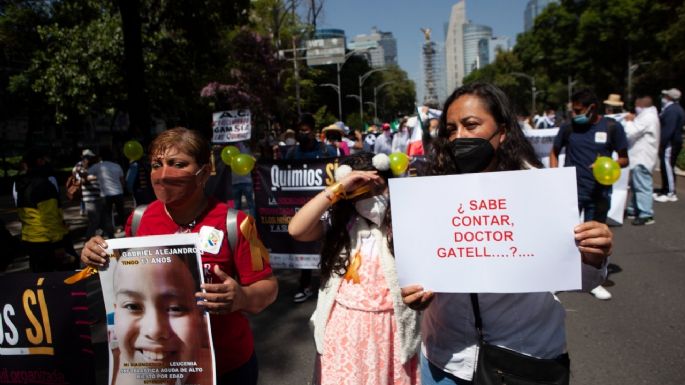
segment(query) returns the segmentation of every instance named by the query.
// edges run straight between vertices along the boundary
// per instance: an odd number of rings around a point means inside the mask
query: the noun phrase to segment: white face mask
[[[388,198],[384,195],[375,195],[375,196],[357,201],[355,204],[355,208],[358,214],[374,223],[378,226],[380,226],[385,216],[388,204]]]
[[[290,146],[291,145],[295,145],[297,143],[295,139],[293,138],[286,138],[285,143],[285,144]]]
[[[636,106],[635,109],[636,115],[638,115],[643,111],[643,107]]]
[[[662,106],[666,105],[670,100],[666,98],[661,98],[661,102]]]

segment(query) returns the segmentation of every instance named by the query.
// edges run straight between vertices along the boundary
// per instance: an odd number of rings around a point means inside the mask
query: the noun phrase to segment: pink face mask
[[[151,173],[151,179],[156,197],[166,205],[172,205],[176,203],[183,202],[196,193],[198,189],[202,188],[201,178],[197,178],[204,169],[204,165],[197,172],[191,173],[185,170],[172,167],[163,166],[158,169],[153,169]]]

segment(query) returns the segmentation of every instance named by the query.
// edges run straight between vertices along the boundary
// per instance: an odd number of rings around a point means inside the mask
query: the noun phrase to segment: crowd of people
[[[408,118],[400,119],[396,127],[370,125],[364,133],[337,122],[320,129],[312,115],[303,114],[296,125],[260,146],[263,157],[282,160],[341,158],[334,182],[300,208],[287,226],[290,234],[297,241],[321,241],[320,282],[312,325],[317,355],[314,379],[319,384],[466,384],[473,382],[480,349],[493,344],[519,354],[553,363],[562,370],[568,384],[569,361],[564,326],[564,308],[553,293],[473,294],[433,293],[418,285],[400,287],[394,263],[389,186],[389,153],[406,152],[413,128],[425,131],[423,137],[432,176],[533,169],[543,167],[524,134],[525,127],[502,90],[488,83],[474,83],[457,88],[445,102],[440,118],[427,120],[424,127],[411,125]],[[100,268],[107,264],[107,239],[122,231],[128,236],[194,233],[207,226],[217,230],[227,240],[237,236],[235,246],[224,242],[216,253],[202,253],[206,282],[196,295],[198,306],[212,314],[212,336],[219,384],[257,384],[258,366],[250,324],[243,313],[260,313],[276,299],[278,284],[266,256],[254,257],[262,241],[244,234],[258,234],[256,229],[231,235],[226,221],[230,206],[204,193],[210,174],[210,143],[197,131],[177,127],[159,134],[151,144],[146,158],[130,163],[127,175],[111,158],[111,151],[85,149],[73,172],[81,184],[83,212],[88,217],[87,240],[79,257],[82,265]],[[611,95],[602,105],[590,88],[572,94],[568,121],[558,121],[552,108],[534,122],[535,129],[559,127],[550,156],[550,167],[560,167],[559,155],[565,150],[564,166],[577,168],[578,208],[584,221],[573,230],[582,267],[582,288],[605,300],[612,295],[602,286],[613,244],[612,233],[606,223],[612,190],[594,180],[591,167],[598,155],[616,156],[620,167],[629,168],[632,195],[625,213],[637,226],[655,223],[652,202],[676,202],[674,164],[681,146],[685,114],[679,104],[680,90],[663,90],[660,114],[649,95],[635,99],[635,113],[623,113],[619,95]],[[80,264],[64,224],[58,186],[45,167],[49,160],[45,153],[31,152],[25,156],[26,172],[15,184],[15,197],[22,226],[22,239],[32,271],[73,270]],[[237,209],[245,198],[249,215],[239,210],[236,218],[240,228],[254,226],[255,209],[251,179],[235,176],[231,182]],[[311,270],[302,270],[299,289],[292,300],[301,303],[315,296]],[[123,210],[124,191],[134,193],[136,205],[146,205],[139,219]],[[652,174],[659,160],[663,189],[653,192]],[[605,113],[621,113],[621,119],[606,117]]]

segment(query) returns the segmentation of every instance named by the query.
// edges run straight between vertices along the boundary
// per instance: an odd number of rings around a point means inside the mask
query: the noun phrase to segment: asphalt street
[[[685,384],[685,332],[682,326],[685,321],[685,305],[681,296],[685,291],[685,178],[678,177],[680,201],[672,203],[655,203],[655,224],[646,226],[632,226],[628,221],[622,226],[614,227],[615,247],[610,266],[611,275],[607,287],[614,296],[610,301],[600,301],[586,293],[560,293],[559,297],[567,309],[567,334],[572,366],[572,385]],[[301,304],[292,303],[292,297],[296,291],[299,273],[292,270],[276,270],[280,288],[277,301],[259,315],[251,317],[260,369],[260,385],[302,385],[311,383],[311,375],[314,363],[315,351],[309,320],[315,305],[315,297]],[[78,213],[78,207],[72,204],[65,207],[65,217],[78,249],[82,244],[82,237],[86,222]],[[0,197],[0,215],[14,234],[18,233],[20,227],[8,196]],[[27,269],[27,260],[23,258],[14,261],[5,274]]]

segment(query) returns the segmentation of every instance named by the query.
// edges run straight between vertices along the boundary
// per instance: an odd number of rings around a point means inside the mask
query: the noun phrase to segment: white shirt
[[[374,146],[374,153],[378,154],[380,153],[384,153],[388,155],[392,152],[392,136],[383,133],[377,137]]]
[[[628,152],[630,163],[630,169],[636,165],[641,164],[651,172],[656,165],[658,157],[658,151],[660,128],[660,122],[658,112],[656,107],[652,106],[643,109],[635,118],[633,121],[623,121],[625,131],[629,144]]]
[[[484,340],[488,343],[511,349],[524,354],[540,358],[554,358],[566,352],[565,317],[565,310],[556,296],[549,292],[536,293],[494,294],[487,293],[478,295],[479,304],[483,327]],[[421,350],[431,363],[454,376],[471,381],[478,352],[478,338],[469,294],[436,293],[432,302],[424,312],[421,327],[423,341]],[[607,261],[601,270],[588,265],[582,264],[583,290],[589,290],[600,284],[606,276]]]
[[[393,136],[392,145],[392,152],[399,152],[406,153],[409,139],[409,135],[407,131],[399,131]]]
[[[88,173],[96,176],[100,186],[102,197],[121,195],[125,192],[121,181],[123,180],[124,176],[122,168],[117,164],[110,161],[102,161],[92,166],[88,169]]]

